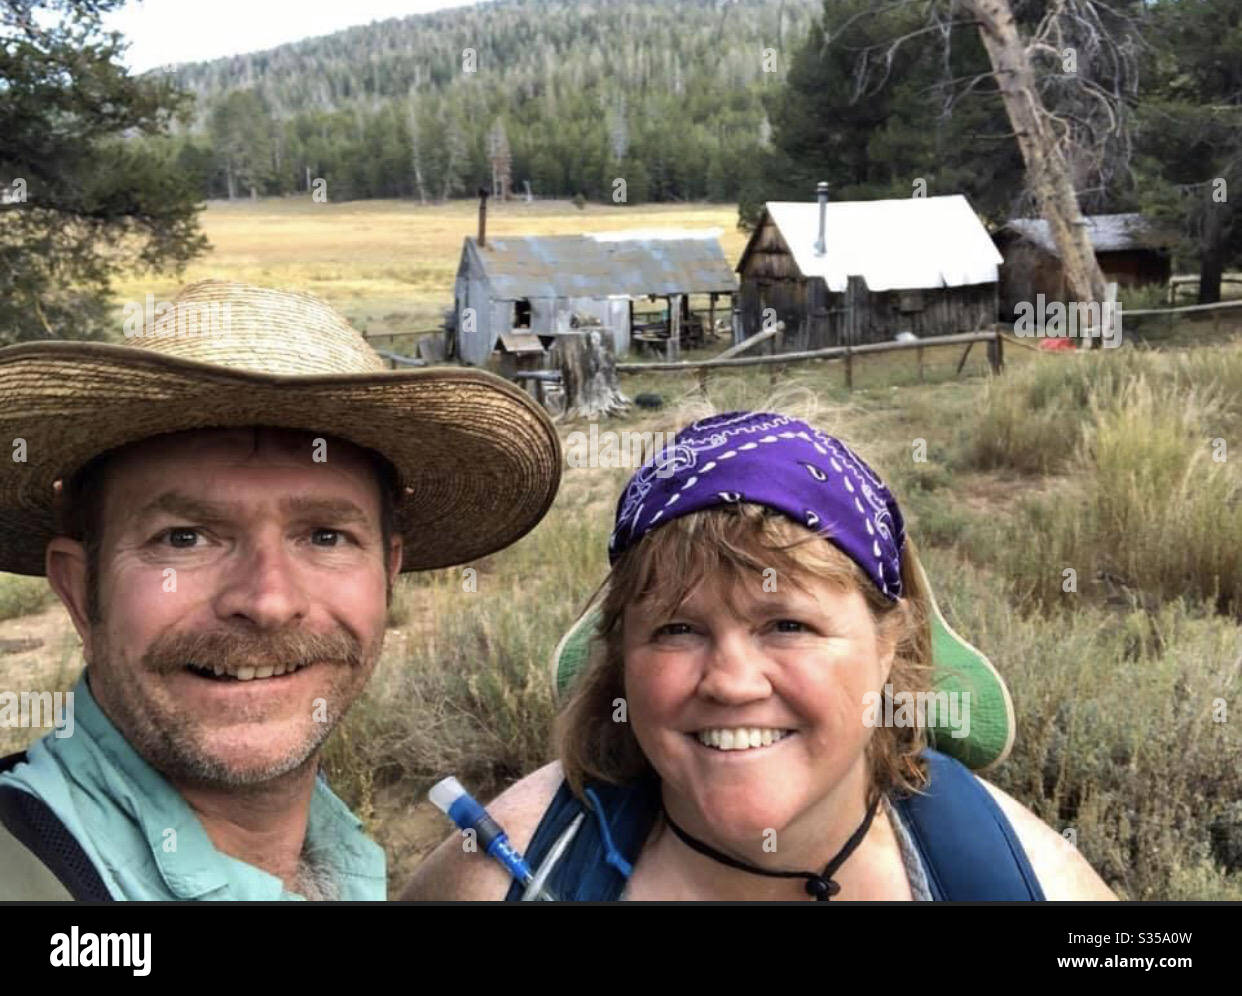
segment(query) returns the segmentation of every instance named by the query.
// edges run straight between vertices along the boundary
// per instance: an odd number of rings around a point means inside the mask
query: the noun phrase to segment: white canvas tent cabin
[[[722,295],[735,293],[736,281],[713,230],[646,230],[583,235],[506,237],[498,239],[465,238],[455,284],[454,315],[450,358],[471,365],[483,365],[501,341],[501,333],[530,334],[547,341],[579,324],[597,321],[608,329],[617,356],[629,353],[635,299],[666,297],[672,307],[684,308],[690,294]]]
[[[963,195],[828,203],[826,183],[820,185],[817,202],[768,202],[738,262],[740,329],[745,336],[762,330],[765,314],[785,323],[783,349],[787,351],[892,340],[901,331],[924,337],[979,330],[996,321],[998,268],[1002,258],[984,226]]]

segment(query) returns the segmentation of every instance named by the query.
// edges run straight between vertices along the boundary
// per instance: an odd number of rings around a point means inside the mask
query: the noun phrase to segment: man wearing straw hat
[[[440,368],[392,372],[340,315],[314,297],[217,280],[192,285],[126,345],[65,341],[30,342],[0,350],[0,439],[14,455],[0,466],[0,571],[47,577],[82,639],[86,668],[74,690],[72,736],[47,735],[24,753],[0,760],[0,899],[385,899],[385,855],[317,772],[321,745],[363,689],[380,655],[392,585],[398,572],[452,566],[495,552],[528,532],[548,509],[559,481],[560,448],[549,418],[522,392],[486,372]]]

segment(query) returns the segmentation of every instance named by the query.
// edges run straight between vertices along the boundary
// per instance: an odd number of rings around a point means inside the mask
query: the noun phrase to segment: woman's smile
[[[712,727],[699,730],[689,735],[702,746],[718,753],[749,752],[761,751],[782,741],[795,733],[793,729],[774,727]]]

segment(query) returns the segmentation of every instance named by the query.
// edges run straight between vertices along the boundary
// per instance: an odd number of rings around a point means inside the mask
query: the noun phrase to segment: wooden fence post
[[[865,282],[861,276],[848,276],[845,294],[845,302],[846,314],[845,318],[846,350],[844,356],[846,389],[853,390],[853,371],[852,348],[859,344],[862,320],[868,298],[868,294]]]
[[[676,361],[680,359],[681,319],[681,294],[674,294],[668,297],[669,307],[669,336],[666,349],[666,359],[670,361]]]
[[[968,343],[957,366],[956,372],[955,376],[960,375],[967,359],[974,344],[973,340],[972,342]]]
[[[771,340],[770,354],[775,355],[783,351],[783,335],[785,327],[783,321],[777,321],[774,334]],[[778,375],[781,371],[783,365],[774,363],[770,365],[770,375],[769,382],[770,386],[775,385],[778,379]]]

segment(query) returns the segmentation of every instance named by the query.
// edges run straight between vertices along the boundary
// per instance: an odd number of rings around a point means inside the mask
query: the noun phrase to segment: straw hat
[[[490,373],[449,367],[389,371],[372,348],[334,309],[314,296],[211,279],[185,287],[155,321],[136,330],[128,345],[63,340],[26,343],[0,349],[0,441],[13,455],[0,461],[0,571],[43,576],[46,543],[59,533],[54,501],[56,485],[98,454],[152,436],[196,428],[262,425],[323,432],[383,454],[399,472],[396,527],[404,539],[403,571],[442,567],[470,561],[507,546],[532,529],[550,506],[560,480],[560,444],[550,419],[525,393]]]

